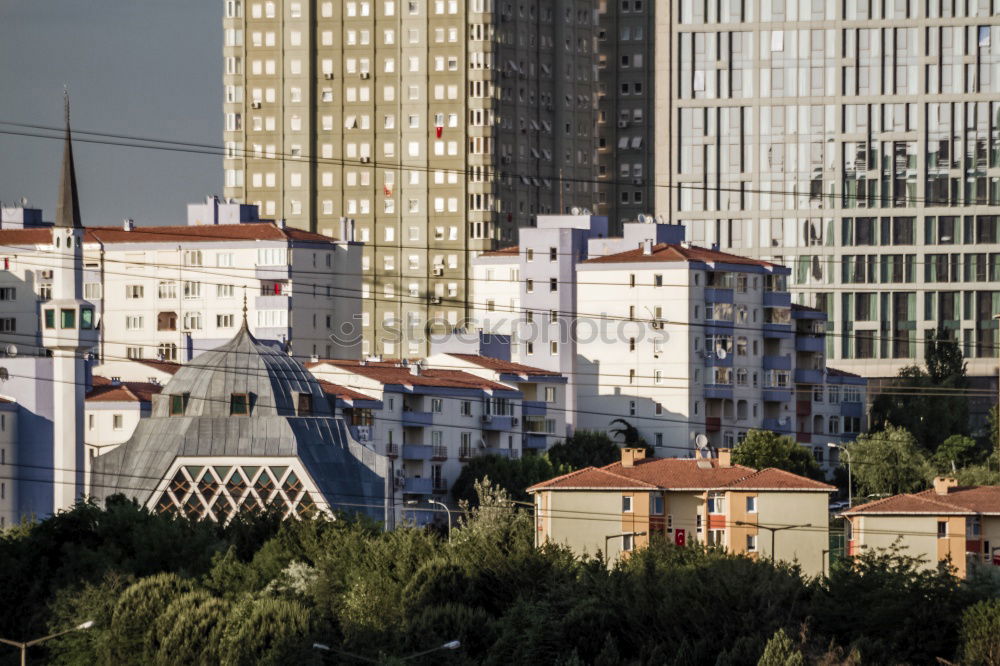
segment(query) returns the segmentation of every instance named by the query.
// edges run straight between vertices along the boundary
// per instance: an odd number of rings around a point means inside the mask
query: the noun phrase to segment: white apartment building
[[[863,426],[864,379],[825,369],[825,314],[792,306],[787,287],[789,268],[683,243],[683,227],[651,223],[624,224],[624,237],[606,238],[604,218],[540,218],[538,230],[522,231],[521,246],[482,255],[475,261],[477,276],[485,286],[485,299],[476,298],[478,326],[488,333],[512,334],[512,360],[545,367],[557,367],[568,380],[570,423],[577,428],[609,430],[618,417],[635,426],[660,456],[687,456],[700,441],[715,447],[732,447],[753,427],[794,435],[824,463],[830,462],[829,441],[840,441]],[[551,232],[565,223],[563,234],[579,233],[586,242],[560,247]],[[506,283],[494,279],[502,273]]]
[[[371,360],[347,361],[325,359],[306,364],[314,376],[329,383],[327,391],[335,396],[342,410],[351,402],[352,413],[343,412],[353,430],[362,427],[361,436],[369,435],[370,446],[393,460],[404,497],[421,498],[433,495],[447,495],[465,462],[479,455],[498,455],[517,459],[522,453],[523,419],[522,394],[510,386],[462,370],[430,368],[420,362],[382,361]]]
[[[361,246],[269,222],[150,227],[139,227],[127,220],[121,227],[86,227],[84,237],[83,294],[96,305],[101,338],[97,353],[103,361],[157,359],[183,362],[229,339],[239,327],[246,306],[250,330],[262,341],[281,346],[300,358],[316,355],[355,359],[360,353],[361,300],[356,277],[360,272]],[[0,231],[0,344],[13,344],[26,354],[39,352],[38,303],[51,297],[52,229],[43,227]]]
[[[19,519],[17,508],[15,488],[16,480],[20,476],[17,464],[18,430],[18,405],[15,401],[0,397],[0,528],[16,524]]]
[[[141,419],[150,415],[152,403],[152,395],[160,392],[162,387],[159,383],[124,381],[117,377],[109,378],[94,374],[91,379],[91,386],[86,394],[84,411],[85,477],[87,483],[91,481],[90,469],[93,458],[109,452],[130,438]],[[92,494],[94,489],[86,487],[87,494]]]

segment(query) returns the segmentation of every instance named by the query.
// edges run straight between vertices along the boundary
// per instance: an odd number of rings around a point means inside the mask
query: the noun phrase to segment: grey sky
[[[53,126],[62,124],[62,84],[70,86],[73,128],[218,145],[222,142],[222,57],[221,0],[0,0],[0,120]],[[117,224],[124,217],[134,217],[139,224],[184,224],[185,204],[222,191],[221,157],[87,144],[77,141],[74,146],[84,225]],[[61,144],[57,141],[0,134],[0,201],[11,203],[27,196],[30,205],[43,208],[46,220],[54,216]],[[1,131],[22,130],[6,125],[0,125]]]

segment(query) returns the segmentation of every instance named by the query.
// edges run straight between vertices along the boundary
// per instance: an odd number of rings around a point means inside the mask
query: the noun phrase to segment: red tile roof
[[[181,366],[181,364],[175,362],[146,359],[140,359],[135,362],[143,364],[155,369],[172,375],[176,373]]]
[[[720,467],[717,459],[712,459],[710,467],[700,467],[696,459],[664,458],[652,458],[637,461],[632,468],[623,467],[619,461],[599,469],[585,468],[629,480],[633,483],[642,483],[644,487],[668,490],[756,490],[783,491],[810,491],[831,492],[837,489],[833,486],[770,467],[759,471],[740,465]],[[575,479],[572,483],[561,481],[565,476],[537,484],[528,490],[601,488],[610,487],[602,483],[601,477],[586,475]]]
[[[172,226],[153,226],[137,227],[129,232],[120,227],[85,227],[85,243],[102,243],[106,244],[156,242],[214,242],[270,240],[292,240],[325,243],[336,243],[336,239],[319,234],[293,228],[282,228],[271,222],[222,225]],[[36,229],[22,229],[0,230],[0,245],[46,244],[51,242],[51,228]]]
[[[459,388],[467,388],[485,390],[515,390],[509,386],[487,380],[463,371],[422,368],[419,374],[412,374],[410,366],[403,366],[400,361],[369,361],[321,360],[305,364],[308,369],[325,364],[353,372],[384,384],[392,384],[412,386]]]
[[[677,244],[662,243],[653,246],[651,254],[644,254],[643,249],[639,248],[619,253],[592,258],[581,263],[585,264],[602,263],[669,262],[691,262],[722,263],[768,267],[774,267],[772,263],[695,246],[685,246]]]
[[[513,362],[486,356],[472,354],[454,353],[448,353],[448,355],[465,361],[483,368],[493,370],[497,372],[531,376],[559,376],[560,372],[542,369]]]
[[[93,402],[151,402],[151,395],[160,393],[163,387],[157,384],[142,382],[121,382],[115,383],[110,379],[95,374],[92,379],[93,387],[86,395],[86,400]]]
[[[586,467],[532,486],[526,490],[530,491],[539,490],[612,489],[657,489],[656,485],[598,468],[592,467]]]
[[[519,246],[511,246],[492,251],[483,252],[478,256],[483,257],[514,256],[519,255]]]
[[[943,495],[931,489],[912,494],[901,494],[860,505],[844,512],[844,515],[919,514],[946,515],[1000,514],[1000,486],[973,486],[948,489],[948,493]]]
[[[319,378],[318,382],[323,392],[328,395],[332,395],[343,400],[359,400],[375,401],[376,399],[372,397],[344,386],[339,385]]]

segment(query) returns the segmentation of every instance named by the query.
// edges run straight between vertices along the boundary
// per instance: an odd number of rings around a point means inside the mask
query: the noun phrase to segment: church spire
[[[55,222],[56,227],[78,228],[82,227],[79,204],[75,171],[72,149],[72,144],[70,126],[70,111],[68,90],[64,90],[65,119],[65,131],[64,150],[61,173],[61,178]]]

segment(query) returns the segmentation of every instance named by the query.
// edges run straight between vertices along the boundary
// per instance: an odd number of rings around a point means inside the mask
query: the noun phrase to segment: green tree
[[[112,660],[126,663],[136,660],[149,663],[154,660],[159,649],[156,630],[156,620],[175,599],[192,591],[195,587],[192,582],[173,573],[160,573],[139,580],[124,590],[115,606],[110,625],[112,638],[111,651]]]
[[[282,664],[311,662],[316,660],[316,654],[311,650],[312,614],[299,602],[281,599],[248,597],[241,602],[227,615],[219,646],[220,659],[219,663],[225,666],[247,666],[259,664]]]
[[[942,443],[931,457],[931,461],[936,471],[940,473],[952,473],[953,469],[963,468],[973,464],[981,459],[982,453],[975,440],[968,436],[955,434],[949,437]]]
[[[934,452],[941,443],[954,434],[969,435],[969,416],[968,401],[962,391],[967,385],[966,365],[957,342],[949,337],[943,330],[928,335],[925,347],[925,367],[909,366],[902,368],[887,390],[881,393],[873,402],[871,421],[872,429],[882,429],[890,425],[901,427],[912,433],[920,445],[928,452]]]
[[[976,603],[965,610],[962,616],[961,629],[961,646],[962,664],[969,666],[1000,666],[1000,599],[994,598]]]
[[[805,666],[805,659],[802,653],[788,635],[783,628],[777,631],[768,642],[762,655],[758,662],[758,666]]]
[[[568,468],[554,467],[546,456],[528,455],[518,459],[511,459],[494,455],[474,457],[462,470],[452,487],[452,495],[456,501],[465,501],[474,506],[478,501],[475,487],[477,483],[488,477],[495,486],[508,490],[513,498],[519,501],[529,501],[530,497],[524,490],[530,486],[571,470]]]
[[[780,435],[771,431],[751,429],[744,440],[732,452],[732,462],[757,469],[770,468],[777,468],[814,479],[823,479],[823,474],[817,462],[809,450],[795,442],[791,437]]]
[[[912,434],[900,427],[888,426],[885,430],[862,435],[847,447],[852,465],[853,479],[857,489],[857,496],[883,496],[917,491],[925,487],[927,480],[933,473],[924,455]]]
[[[231,607],[229,602],[218,598],[203,590],[196,590],[182,595],[173,600],[156,619],[154,630],[157,636],[158,650],[156,663],[166,665],[184,663],[219,663],[222,657],[220,650],[222,635]]]
[[[547,455],[552,464],[557,468],[565,467],[570,470],[580,469],[589,466],[601,467],[620,460],[620,447],[604,432],[585,430],[578,430],[563,442],[553,446],[548,450]]]

